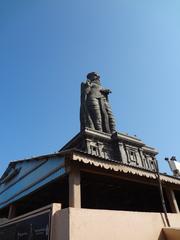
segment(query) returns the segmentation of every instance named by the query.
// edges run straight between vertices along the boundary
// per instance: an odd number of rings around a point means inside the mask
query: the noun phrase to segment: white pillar
[[[179,213],[179,209],[176,199],[175,195],[173,190],[169,188],[166,188],[166,191],[167,195],[171,208],[172,212],[175,213]]]
[[[80,173],[79,169],[73,166],[72,168],[72,165],[69,174],[69,207],[80,208],[81,208],[81,188],[80,177]]]

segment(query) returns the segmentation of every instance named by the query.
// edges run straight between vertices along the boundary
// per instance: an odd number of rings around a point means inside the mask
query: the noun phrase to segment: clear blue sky
[[[157,148],[160,153],[158,157],[162,171],[169,172],[167,163],[163,160],[165,156],[176,155],[180,159],[180,27],[180,0],[174,0],[58,0],[1,0],[0,9],[0,80],[1,84],[0,107],[0,174],[4,171],[10,161],[53,152],[59,149],[79,131],[80,82],[85,80],[87,72],[96,71],[100,73],[103,86],[110,88],[113,94],[109,97],[117,123],[117,129],[121,132],[128,132],[131,136],[135,134],[147,144]]]

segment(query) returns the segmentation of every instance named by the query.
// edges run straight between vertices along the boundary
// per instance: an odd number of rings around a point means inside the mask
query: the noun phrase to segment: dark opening
[[[179,191],[177,190],[174,191],[176,199],[179,209],[180,209],[180,189]]]
[[[96,175],[85,173],[81,173],[81,186],[82,208],[104,209],[119,210],[135,211],[154,212],[163,212],[162,206],[160,198],[159,188],[155,186],[119,179],[114,178],[105,176]],[[167,200],[166,193],[165,196],[166,204],[168,212],[171,212],[169,204]]]
[[[10,207],[6,207],[1,210],[0,211],[0,218],[6,218],[7,219],[8,218],[9,208]]]
[[[13,203],[13,204],[16,208],[16,216],[18,216],[29,212],[53,203],[60,203],[62,204],[62,208],[64,208],[68,207],[68,197],[69,199],[68,190],[68,177],[66,176],[67,177],[62,177],[59,179],[48,184],[31,194]],[[8,208],[1,210],[0,215],[2,216],[6,216],[7,218],[8,214],[9,208]]]

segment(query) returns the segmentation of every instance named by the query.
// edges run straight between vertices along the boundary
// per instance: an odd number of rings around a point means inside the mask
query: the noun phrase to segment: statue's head
[[[94,72],[89,73],[87,75],[87,79],[89,79],[91,81],[100,81],[100,77],[98,73]]]

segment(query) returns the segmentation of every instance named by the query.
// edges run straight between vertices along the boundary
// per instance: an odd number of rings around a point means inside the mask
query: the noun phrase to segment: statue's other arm
[[[112,93],[110,89],[101,89],[100,91],[103,93],[108,95],[108,94]]]

